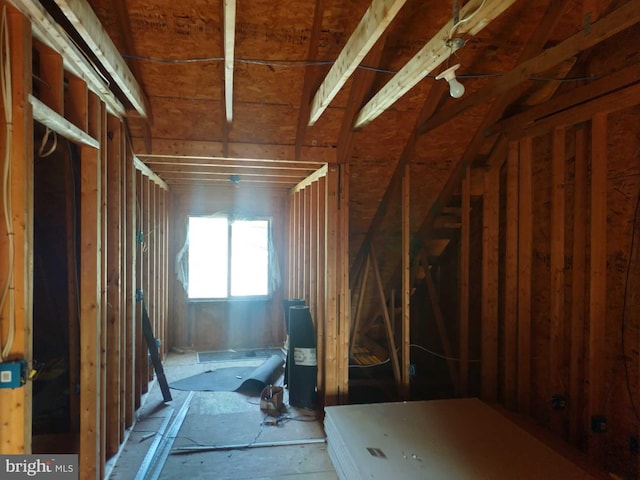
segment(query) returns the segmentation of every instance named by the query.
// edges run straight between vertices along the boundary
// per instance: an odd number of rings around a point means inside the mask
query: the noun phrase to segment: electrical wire
[[[234,62],[272,67],[289,68],[301,68],[315,66],[333,65],[336,61],[285,60],[287,59],[271,60],[273,61],[266,60],[239,58],[235,58]],[[178,59],[152,57],[133,55],[123,55],[123,58],[160,63],[178,64],[185,63],[200,63],[219,62],[224,61],[224,57],[209,57]],[[593,80],[601,78],[601,75],[590,75],[592,76],[570,77],[530,77],[529,80],[534,81],[554,81],[563,82]],[[468,73],[456,75],[459,78],[477,78],[500,77],[505,75],[502,73]],[[393,75],[399,71],[364,65],[358,65],[358,69]],[[435,78],[437,74],[427,74],[424,78]]]
[[[637,420],[640,421],[640,415],[636,406],[630,382],[628,363],[625,351],[625,337],[626,321],[627,299],[629,281],[632,262],[635,250],[635,242],[637,227],[638,213],[640,209],[640,191],[636,202],[632,224],[632,232],[631,237],[629,257],[627,265],[623,295],[621,329],[621,350],[624,367],[624,371],[627,391],[633,412]]]
[[[15,327],[15,300],[14,277],[15,253],[14,241],[12,200],[9,190],[11,186],[11,179],[12,135],[13,131],[12,120],[13,116],[12,107],[11,73],[9,35],[7,21],[6,4],[2,10],[2,17],[0,23],[0,52],[1,60],[0,87],[4,109],[5,131],[5,143],[3,177],[2,191],[4,212],[8,249],[8,265],[5,285],[0,302],[0,315],[4,312],[5,304],[8,297],[8,331],[6,343],[0,352],[0,361],[4,361],[8,356],[13,344]]]
[[[454,24],[451,29],[449,33],[449,39],[451,39],[453,35],[459,26],[469,21],[477,15],[479,11],[481,11],[484,6],[487,0],[483,0],[479,7],[472,13],[463,19]]]

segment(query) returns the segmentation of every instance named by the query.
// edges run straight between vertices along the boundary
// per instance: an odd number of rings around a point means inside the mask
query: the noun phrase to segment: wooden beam
[[[369,271],[371,262],[369,254],[367,256],[361,280],[359,294],[355,312],[353,315],[353,320],[350,337],[350,342],[349,353],[352,353],[354,347],[358,336],[363,303],[367,285]]]
[[[507,133],[514,136],[532,126],[536,121],[601,97],[633,84],[637,82],[640,75],[640,64],[635,64],[616,72],[574,89],[567,93],[558,96],[544,103],[530,108],[518,114],[503,119],[488,127],[484,131],[484,136],[489,136],[498,133]]]
[[[398,359],[397,351],[386,302],[382,280],[373,244],[370,244],[370,252],[371,264],[377,289],[378,297],[380,301],[380,307],[382,312],[387,339],[388,353],[391,360],[395,383],[399,396],[401,393],[401,385],[402,379]]]
[[[481,342],[481,397],[484,401],[493,402],[497,400],[498,390],[497,384],[498,378],[498,274],[499,252],[499,170],[499,166],[495,166],[485,173],[485,184],[483,200],[482,255]]]
[[[465,110],[486,102],[516,87],[538,73],[553,67],[564,60],[592,47],[608,38],[640,21],[640,4],[636,2],[629,2],[610,14],[591,25],[589,31],[580,31],[558,44],[545,50],[538,55],[524,62],[486,86],[441,110],[438,114],[432,117],[421,126],[419,131],[423,134],[450,120]]]
[[[440,308],[440,303],[433,279],[431,270],[426,268],[426,281],[429,297],[440,338],[443,351],[445,355],[451,381],[455,395],[459,396],[459,379],[451,346],[448,333],[446,327],[444,317]]]
[[[306,189],[310,185],[315,182],[320,178],[326,176],[329,168],[325,165],[314,172],[306,178],[297,184],[292,190],[293,193]]]
[[[120,395],[121,391],[120,342],[122,333],[120,319],[122,314],[121,303],[121,280],[122,274],[121,267],[122,263],[121,252],[121,207],[120,203],[121,193],[121,148],[120,144],[121,126],[119,120],[109,115],[107,122],[108,135],[106,147],[107,153],[107,187],[106,191],[107,207],[107,242],[105,246],[107,257],[107,295],[106,316],[107,328],[105,333],[107,338],[107,384],[109,388],[105,391],[106,401],[106,454],[108,458],[118,452],[120,441]]]
[[[162,188],[168,190],[169,188],[167,184],[145,164],[138,158],[134,156],[134,165],[136,169],[140,171],[140,172]]]
[[[220,168],[228,168],[232,167],[241,173],[246,169],[251,170],[257,170],[261,169],[269,171],[273,171],[284,170],[292,172],[296,171],[312,173],[324,165],[317,162],[297,162],[275,161],[248,159],[230,159],[214,157],[210,158],[182,157],[168,157],[149,155],[137,155],[146,164],[151,166],[155,169],[174,167],[189,168],[197,167],[204,170],[208,170]]]
[[[33,110],[33,118],[35,120],[51,129],[51,130],[72,141],[95,148],[100,148],[100,142],[70,122],[61,115],[57,113],[35,97],[30,94],[28,98]]]
[[[327,313],[328,300],[325,294],[328,290],[327,279],[328,279],[327,258],[327,212],[328,204],[327,199],[328,195],[327,182],[327,176],[318,178],[318,194],[317,203],[318,207],[317,232],[318,239],[317,254],[318,275],[317,282],[317,296],[318,300],[317,309],[317,319],[316,323],[318,339],[318,349],[317,353],[319,359],[325,358],[325,346],[324,342],[320,342],[320,338],[324,338],[325,325]],[[322,392],[326,392],[325,376],[325,362],[320,360],[318,364],[318,391]]]
[[[372,121],[426,76],[450,57],[459,47],[448,43],[451,34],[455,29],[455,34],[473,36],[479,32],[513,4],[515,0],[471,0],[460,10],[460,16],[463,20],[454,25],[451,19],[432,39],[428,41],[410,61],[396,73],[393,77],[361,110],[356,120],[354,128],[361,128]]]
[[[225,110],[227,123],[231,123],[233,118],[233,89],[234,67],[235,34],[236,12],[236,0],[224,0],[224,11],[223,15],[224,21],[224,80]]]
[[[67,76],[68,89],[68,93],[65,97],[64,115],[68,120],[82,131],[86,132],[88,128],[88,117],[87,113],[88,103],[88,91],[86,82],[71,74]]]
[[[555,395],[565,395],[563,376],[564,354],[564,348],[565,284],[565,184],[566,180],[565,167],[566,160],[565,145],[565,128],[556,128],[553,133],[553,141],[551,165],[551,217],[550,250],[550,318],[549,347],[549,386],[548,399]],[[563,418],[562,411],[555,411],[551,413],[550,425],[552,430],[559,434],[563,431]]]
[[[99,95],[102,100],[107,104],[110,113],[122,117],[125,112],[124,107],[109,89],[104,80],[96,71],[94,67],[57,22],[53,18],[37,0],[10,0],[13,4],[31,19],[34,37],[51,47],[63,57],[65,68],[86,81],[90,89]]]
[[[426,229],[431,227],[436,218],[440,215],[440,208],[447,205],[460,184],[462,173],[466,167],[472,167],[476,161],[480,150],[486,142],[485,131],[493,124],[501,118],[509,105],[521,95],[525,89],[526,85],[522,85],[518,88],[515,88],[497,98],[483,117],[482,123],[467,146],[461,159],[454,164],[446,183],[439,193],[437,200],[427,216],[420,231],[424,233]],[[519,56],[517,63],[522,63],[540,53],[554,30],[555,26],[568,6],[567,2],[560,0],[555,0],[550,3],[537,26],[535,31]],[[494,139],[493,149],[500,140],[499,137]],[[423,121],[420,121],[417,128],[420,129]]]
[[[60,9],[81,36],[96,57],[138,113],[146,119],[148,111],[148,101],[143,91],[97,17],[86,0],[54,0]]]
[[[401,347],[402,369],[402,398],[406,400],[410,400],[410,314],[411,278],[410,274],[411,270],[410,248],[411,238],[411,172],[409,164],[405,164],[402,180],[402,280],[401,310],[402,312],[402,342]]]
[[[32,43],[39,56],[39,64],[37,98],[60,116],[64,116],[65,113],[64,108],[64,69],[62,56],[57,52],[37,40]]]
[[[640,104],[640,82],[635,84],[581,104],[569,110],[563,111],[540,120],[525,129],[526,135],[535,136],[542,134],[552,128],[568,126],[586,121],[594,115],[600,113],[605,114],[631,107]]]
[[[0,296],[6,291],[7,299],[0,308],[0,359],[23,359],[30,363],[33,357],[33,217],[33,125],[27,96],[31,90],[32,68],[31,33],[28,20],[11,7],[7,5],[6,17],[10,46],[8,56],[2,56],[11,66],[10,85],[5,85],[11,91],[10,106],[4,104],[2,110],[3,131],[0,137],[0,148],[10,155],[10,181],[8,185],[0,185],[11,205],[10,219],[0,221]],[[30,454],[32,441],[32,382],[28,382],[20,388],[0,389],[0,449],[3,454]],[[13,259],[13,277],[10,276],[10,255]],[[14,339],[10,342],[9,333],[12,326]],[[14,310],[9,309],[13,300]],[[9,207],[3,201],[3,208]],[[7,128],[12,122],[12,129]],[[12,117],[7,116],[12,111]]]
[[[407,0],[373,0],[356,28],[350,37],[315,94],[311,106],[311,111],[308,125],[312,126],[318,119],[380,37]]]
[[[587,411],[590,419],[594,416],[605,414],[605,373],[606,351],[607,295],[607,183],[608,179],[607,162],[607,114],[597,114],[592,118],[591,150],[592,154],[591,165],[590,228],[589,315],[588,372],[588,406]],[[603,452],[604,440],[601,433],[596,433],[589,429],[588,446],[589,454],[598,462],[603,461]]]
[[[462,194],[461,205],[461,218],[459,264],[459,349],[460,367],[459,371],[460,383],[460,396],[467,397],[469,393],[469,311],[470,289],[470,265],[471,251],[470,253],[471,240],[470,236],[471,228],[470,220],[471,220],[470,168],[466,167],[464,172],[461,189]]]
[[[84,146],[81,150],[80,192],[81,197],[80,220],[80,260],[82,267],[82,274],[80,278],[80,386],[80,409],[79,468],[82,479],[100,478],[101,462],[101,378],[102,374],[101,359],[101,318],[102,314],[101,295],[101,253],[102,244],[101,219],[102,185],[100,156],[97,150]]]
[[[533,150],[531,137],[525,137],[519,141],[519,202],[518,215],[519,219],[518,230],[518,347],[517,386],[518,412],[527,417],[530,413],[531,393],[531,340],[532,334],[531,323],[533,240],[533,187],[532,183],[533,171]]]
[[[583,427],[582,416],[584,371],[583,358],[584,350],[583,346],[585,323],[586,275],[586,249],[587,227],[587,160],[586,149],[585,128],[583,124],[576,129],[575,138],[574,186],[572,250],[570,326],[570,333],[569,394],[568,398],[569,408],[569,440],[575,444],[581,436]]]
[[[517,401],[517,336],[518,296],[518,236],[519,214],[518,209],[519,147],[517,142],[509,142],[507,151],[506,170],[506,212],[505,231],[504,288],[503,303],[504,319],[504,402],[506,407],[511,410],[515,410]]]
[[[326,182],[326,190],[325,245],[326,274],[325,281],[326,288],[325,293],[325,319],[323,327],[324,363],[323,367],[324,375],[324,405],[334,405],[339,402],[339,380],[338,375],[339,351],[338,347],[339,317],[339,273],[338,269],[339,243],[339,166],[332,166],[327,173]]]
[[[251,161],[255,160],[297,163],[294,145],[238,143],[229,143],[228,150],[228,155],[223,155],[223,142],[193,141],[162,139],[154,139],[152,151],[148,152],[141,137],[132,137],[133,151],[141,157],[147,158],[151,156],[158,158],[167,157],[190,159],[194,158],[207,159],[221,159],[226,158],[230,159]],[[325,163],[336,163],[336,147],[311,146],[300,145],[299,161],[307,163],[315,163],[319,166]]]
[[[338,335],[338,403],[343,404],[349,404],[349,329],[350,321],[349,292],[349,203],[350,167],[348,163],[339,166],[339,209],[338,270],[339,274]]]

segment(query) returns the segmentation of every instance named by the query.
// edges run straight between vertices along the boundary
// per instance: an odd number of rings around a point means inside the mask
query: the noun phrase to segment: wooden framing
[[[533,192],[532,179],[533,173],[532,140],[529,136],[519,140],[519,198],[518,217],[519,215],[518,234],[518,338],[517,397],[518,411],[527,417],[530,413],[531,393],[531,309],[532,301],[531,297],[533,249]]]
[[[225,106],[225,111],[227,123],[231,123],[233,119],[233,89],[234,67],[235,34],[236,14],[236,0],[225,0],[223,17],[224,21],[224,84]]]
[[[504,320],[504,401],[507,408],[514,410],[516,405],[517,391],[517,336],[518,326],[517,322],[518,316],[518,227],[519,223],[518,210],[519,147],[517,142],[509,142],[506,163],[506,205],[504,287],[505,291],[503,300]]]
[[[303,297],[310,308],[317,332],[318,383],[319,401],[327,405],[345,402],[347,398],[348,383],[349,320],[348,307],[348,273],[347,256],[348,210],[346,200],[348,193],[345,177],[337,164],[319,170],[324,176],[313,175],[292,190],[289,199],[289,254],[287,258],[288,293],[291,298]]]
[[[15,307],[13,318],[14,334],[12,346],[7,346],[9,327],[5,319],[10,319],[9,303],[5,304],[1,314],[0,324],[1,340],[0,349],[7,349],[7,358],[23,358],[29,362],[32,358],[33,278],[29,273],[33,260],[33,165],[23,159],[33,158],[33,129],[31,121],[31,107],[26,98],[31,90],[32,64],[30,42],[31,33],[29,23],[11,7],[7,7],[7,25],[11,47],[10,51],[11,75],[12,129],[3,129],[0,141],[4,149],[11,145],[11,180],[8,193],[12,205],[13,215],[11,226],[13,237],[13,299]],[[4,454],[31,453],[32,410],[32,385],[28,383],[22,388],[0,390],[0,443]],[[2,293],[9,280],[9,263],[6,259],[10,249],[4,220],[0,225],[0,253],[2,260],[0,264],[0,288]]]
[[[459,269],[460,274],[459,287],[459,302],[460,306],[459,311],[459,361],[460,392],[461,396],[466,397],[469,391],[469,298],[470,260],[470,229],[471,197],[470,186],[471,178],[470,169],[467,167],[464,172],[461,189],[461,225],[460,236]]]
[[[311,106],[311,111],[308,125],[312,126],[322,114],[376,42],[407,0],[373,0],[354,31],[350,37],[315,94]]]
[[[552,138],[551,181],[551,222],[550,291],[554,292],[550,299],[550,335],[549,383],[550,389],[548,397],[551,398],[555,395],[564,395],[564,384],[562,376],[565,305],[565,271],[565,184],[566,180],[565,167],[566,158],[565,151],[565,131],[563,127],[554,129]],[[561,411],[557,411],[552,415],[551,426],[554,431],[561,433],[563,428]]]
[[[589,314],[588,373],[588,400],[587,411],[591,421],[592,416],[604,415],[605,404],[605,346],[606,342],[605,331],[607,312],[606,286],[607,282],[607,120],[607,114],[597,114],[592,118],[591,141],[592,160],[591,164],[590,229]],[[590,430],[588,445],[590,455],[597,459],[603,454],[602,449],[604,439],[600,433]]]
[[[587,215],[574,215],[573,222],[573,232],[571,286],[570,353],[569,376],[569,404],[577,406],[581,405],[581,387],[584,376],[584,368],[582,359],[584,351],[585,301],[586,289],[586,253]],[[574,188],[574,211],[587,211],[587,167],[585,126],[581,125],[576,128],[575,139]],[[580,408],[572,408],[569,413],[569,440],[576,443],[581,431],[582,417]]]
[[[99,151],[88,147],[81,147],[81,220],[80,245],[82,272],[80,284],[80,310],[81,326],[80,330],[81,358],[80,381],[82,387],[80,391],[80,437],[79,466],[83,478],[100,478],[101,462],[101,415],[100,410],[102,394],[101,367],[101,317],[102,313],[101,290],[101,213],[101,165]]]
[[[499,202],[499,167],[494,166],[485,173],[483,201],[482,266],[482,281],[481,362],[481,399],[490,402],[496,401],[498,393],[497,381],[498,359],[498,268]]]
[[[402,388],[402,397],[408,400],[410,397],[410,309],[411,281],[410,274],[411,270],[410,247],[411,225],[410,219],[411,191],[410,165],[405,165],[402,181],[402,280],[401,308],[402,314],[402,335],[401,352],[402,366],[401,370]],[[392,302],[392,313],[396,309]]]
[[[121,395],[120,341],[123,336],[121,320],[122,313],[121,298],[122,259],[121,254],[122,249],[121,238],[121,164],[119,156],[121,152],[121,124],[112,115],[107,118],[107,129],[109,133],[107,146],[107,189],[105,193],[107,201],[107,242],[105,246],[107,255],[107,309],[106,313],[107,331],[107,383],[109,387],[106,391],[106,452],[109,457],[117,452],[121,439],[120,407]]]

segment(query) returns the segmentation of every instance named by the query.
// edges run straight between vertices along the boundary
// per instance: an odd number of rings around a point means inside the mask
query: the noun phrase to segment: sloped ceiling
[[[372,230],[384,229],[381,205],[388,204],[394,173],[405,161],[411,165],[413,231],[420,229],[426,217],[434,220],[437,208],[445,207],[456,193],[461,164],[482,164],[496,144],[496,135],[485,138],[482,132],[496,122],[609,72],[590,72],[587,48],[575,48],[549,62],[534,63],[509,77],[526,61],[584,31],[587,38],[591,25],[630,2],[612,0],[460,1],[420,0],[372,2],[383,7],[358,40],[363,44],[385,12],[394,7],[399,11],[386,27],[377,29],[378,39],[365,50],[355,69],[313,125],[308,125],[313,98],[371,4],[371,0],[217,0],[170,2],[163,0],[87,0],[91,8],[137,82],[149,110],[143,114],[121,93],[121,101],[130,109],[127,122],[136,155],[170,185],[228,185],[231,174],[239,176],[238,188],[290,188],[325,163],[348,163],[350,179],[350,228],[352,257]],[[466,44],[416,80],[416,84],[366,125],[353,128],[359,112],[389,82],[401,83],[396,74],[453,19],[454,10],[459,10],[462,23],[449,34],[463,39]],[[455,63],[461,64],[457,72],[467,91],[460,100],[449,97],[446,82],[433,77]],[[48,0],[42,4],[50,11],[87,3],[83,0]],[[473,17],[480,26],[470,33],[464,24]],[[234,32],[225,41],[225,12]],[[232,90],[225,88],[225,70],[232,75]],[[229,96],[232,114],[225,110],[225,96]],[[442,46],[447,37],[439,36],[436,43]]]

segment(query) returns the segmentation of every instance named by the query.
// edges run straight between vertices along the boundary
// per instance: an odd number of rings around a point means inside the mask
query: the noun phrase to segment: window
[[[237,297],[263,297],[269,295],[269,241],[270,221],[266,219],[234,220],[227,217],[197,217],[193,216],[188,219],[189,234],[188,273],[188,295],[190,299],[221,299]]]

